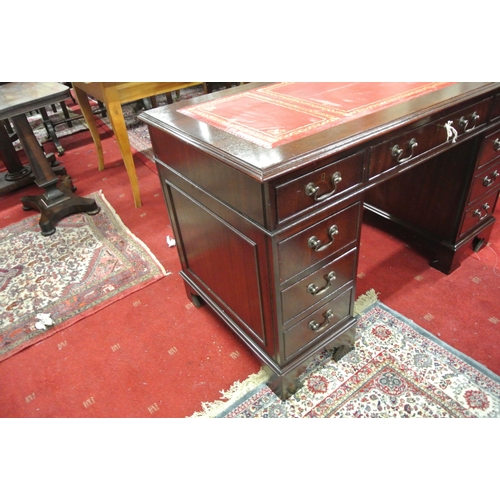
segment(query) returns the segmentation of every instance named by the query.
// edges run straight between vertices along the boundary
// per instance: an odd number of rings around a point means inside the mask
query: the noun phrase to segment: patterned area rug
[[[378,301],[359,318],[356,348],[338,362],[334,362],[326,353],[317,357],[301,378],[302,387],[284,403],[265,385],[264,370],[245,382],[246,394],[238,400],[230,399],[235,387],[222,396],[221,401],[203,405],[205,411],[194,414],[193,417],[238,418],[338,418],[345,417],[432,418],[500,417],[500,378],[479,364],[448,346],[427,332]]]
[[[162,266],[141,241],[128,231],[101,193],[94,193],[89,196],[95,199],[101,209],[97,215],[92,216],[82,213],[68,216],[58,223],[56,232],[47,238],[40,234],[39,213],[0,230],[0,361],[89,315],[117,300],[167,275]],[[40,319],[39,314],[48,315]]]

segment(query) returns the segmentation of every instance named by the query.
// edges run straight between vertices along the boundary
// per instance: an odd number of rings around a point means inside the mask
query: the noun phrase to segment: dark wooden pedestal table
[[[74,195],[74,187],[69,177],[65,177],[62,181],[53,171],[30,126],[25,113],[38,108],[62,101],[69,96],[69,89],[64,85],[57,83],[38,83],[23,82],[6,84],[0,87],[0,119],[11,119],[23,148],[27,156],[37,185],[45,190],[43,194],[34,196],[26,196],[20,199],[24,210],[36,209],[41,213],[40,224],[42,235],[47,236],[55,232],[55,224],[64,217],[74,213],[85,212],[91,215],[98,213],[100,209],[94,200],[84,198]]]

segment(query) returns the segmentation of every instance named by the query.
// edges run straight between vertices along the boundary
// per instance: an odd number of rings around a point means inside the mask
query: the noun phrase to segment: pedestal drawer
[[[342,210],[283,241],[278,244],[280,279],[282,283],[290,278],[340,251],[357,240],[360,217],[360,203],[358,202]]]
[[[488,135],[484,138],[478,158],[478,162],[477,163],[479,169],[485,164],[490,161],[496,158],[500,158],[500,130],[496,130],[496,131]]]
[[[284,348],[285,360],[287,360],[312,342],[318,339],[325,334],[335,325],[345,318],[350,314],[352,296],[353,294],[351,288],[318,309],[295,326],[284,332]]]
[[[500,183],[500,163],[492,163],[487,166],[487,168],[482,169],[480,173],[474,178],[469,198],[469,204],[473,202],[477,199],[487,194],[489,190],[499,189]]]
[[[331,295],[354,278],[355,273],[356,251],[357,250],[353,249],[330,263],[282,291],[282,319],[284,324],[295,317],[302,312]]]
[[[461,228],[459,237],[460,237],[477,224],[482,221],[493,213],[498,194],[498,191],[494,191],[493,193],[475,203],[470,209],[466,211]]]
[[[329,164],[303,176],[277,186],[276,191],[278,221],[281,222],[312,207],[321,205],[332,200],[340,193],[357,185],[362,182],[363,159],[363,151],[359,153]]]

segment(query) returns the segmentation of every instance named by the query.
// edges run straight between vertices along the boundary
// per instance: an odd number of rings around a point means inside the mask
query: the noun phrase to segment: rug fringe
[[[246,394],[263,383],[267,382],[269,375],[267,371],[262,367],[258,373],[251,374],[244,382],[237,381],[232,385],[228,391],[219,391],[222,395],[219,400],[212,402],[201,402],[202,411],[196,412],[189,418],[213,418],[229,407]],[[356,299],[354,307],[354,316],[359,315],[370,306],[378,302],[378,294],[373,288]]]
[[[358,297],[355,302],[354,307],[354,317],[359,315],[370,306],[378,302],[378,293],[374,289],[370,289],[364,294]]]
[[[163,266],[158,259],[145,243],[134,234],[129,229],[124,223],[114,208],[106,198],[102,190],[98,190],[100,191],[90,194],[91,198],[96,193],[106,205],[108,209],[113,215],[116,220],[123,230],[137,243],[141,246],[144,250],[160,269],[163,276],[166,276],[172,274],[172,272],[167,272]]]
[[[257,387],[268,380],[269,376],[266,370],[262,367],[258,373],[251,374],[249,377],[242,382],[237,381],[232,385],[228,391],[219,391],[222,395],[219,400],[212,402],[203,402],[201,405],[204,410],[195,413],[189,418],[213,418],[229,407],[250,391]]]

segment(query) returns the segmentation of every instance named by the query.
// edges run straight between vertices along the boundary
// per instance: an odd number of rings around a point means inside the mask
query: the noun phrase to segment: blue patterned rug
[[[302,387],[284,403],[266,386],[264,370],[243,383],[246,393],[236,401],[230,397],[234,390],[224,393],[220,401],[203,404],[204,411],[194,414],[193,417],[238,418],[375,418],[379,417],[394,418],[472,418],[476,417],[491,418],[500,417],[500,377],[442,342],[434,336],[381,303],[377,302],[362,313],[358,321],[356,348],[337,362],[333,361],[327,352],[317,357],[300,379]]]

